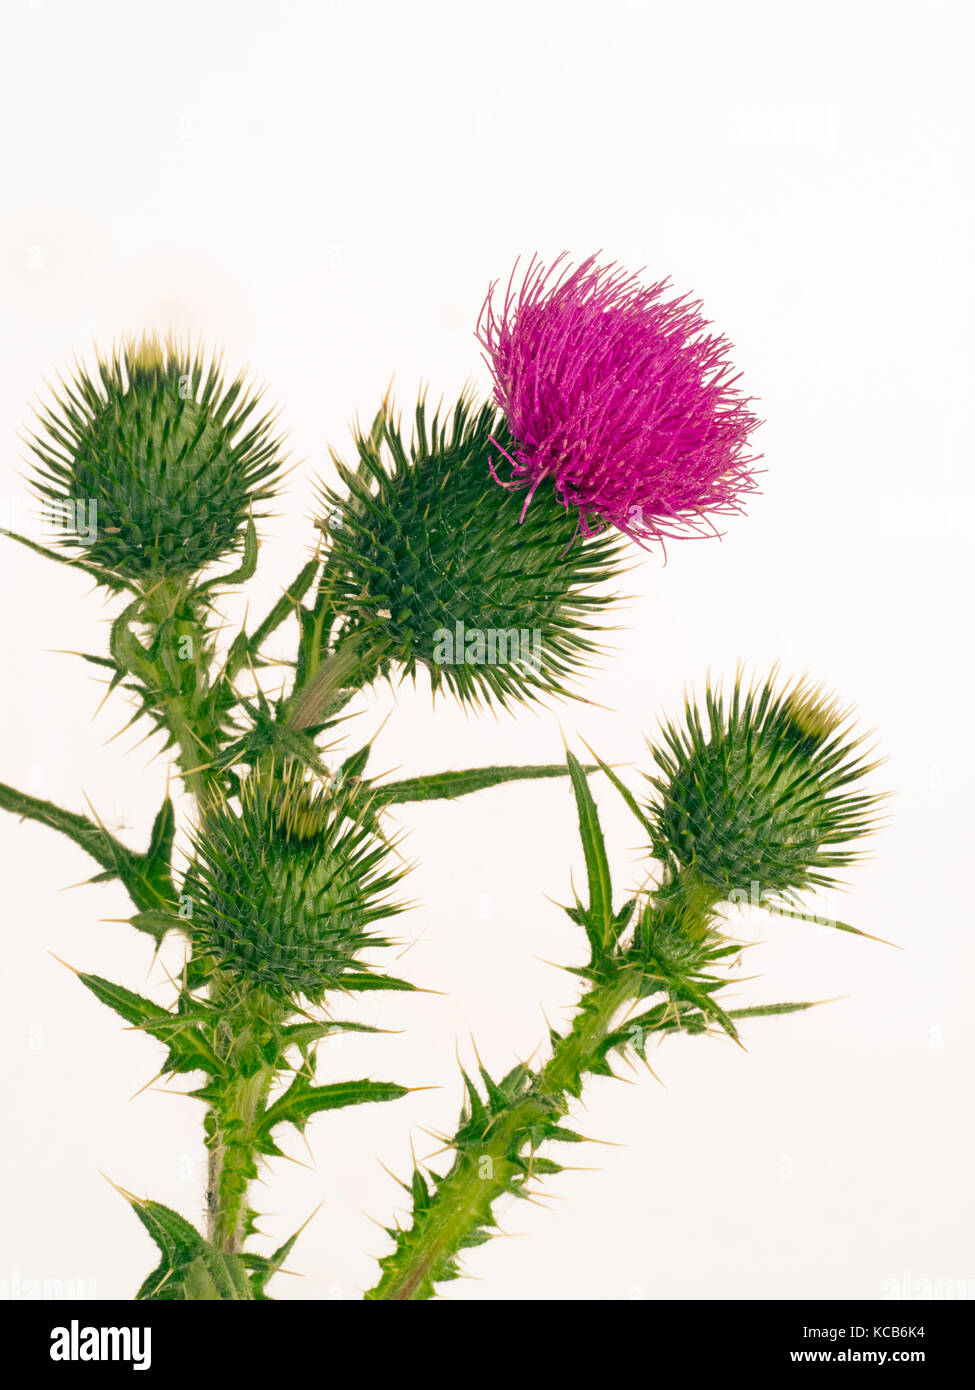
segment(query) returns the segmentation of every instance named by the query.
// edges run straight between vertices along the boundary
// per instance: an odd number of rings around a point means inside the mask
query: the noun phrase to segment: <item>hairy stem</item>
[[[375,675],[375,664],[357,646],[354,639],[347,639],[328,656],[292,698],[292,709],[287,721],[290,727],[300,731],[323,723],[340,704],[343,690],[367,684]]]
[[[239,1253],[247,1233],[247,1194],[251,1180],[257,1174],[254,1135],[255,1123],[264,1111],[274,1074],[273,1069],[266,1068],[252,1076],[235,1076],[220,1103],[211,1107],[206,1120],[207,1141],[209,1150],[207,1203],[208,1217],[208,1239],[217,1249],[226,1253]]]
[[[160,638],[154,673],[159,697],[159,711],[176,745],[178,765],[186,791],[194,797],[202,813],[218,782],[209,766],[214,752],[194,717],[205,708],[209,685],[210,636],[205,625],[184,598],[179,586],[164,581],[144,598],[144,620]]]
[[[210,638],[206,626],[188,604],[182,613],[184,594],[180,587],[164,581],[146,595],[140,617],[154,632],[155,662],[139,662],[134,673],[158,693],[158,711],[176,746],[176,759],[186,791],[193,797],[201,819],[220,786],[218,776],[209,765],[213,752],[198,725],[197,715],[206,712],[209,683]],[[210,1242],[224,1252],[238,1252],[243,1239],[249,1173],[253,1170],[253,1155],[242,1152],[241,1145],[272,1083],[270,1074],[255,1089],[252,1078],[235,1077],[218,1103],[210,1104],[204,1120],[208,1151],[207,1200],[207,1234]],[[224,982],[215,974],[209,984],[210,999],[215,1002],[224,991]],[[224,1049],[232,1055],[234,1038],[225,1038]],[[178,645],[185,642],[186,659]]]
[[[533,1130],[554,1113],[565,1114],[567,1098],[596,1061],[600,1044],[608,1037],[620,1009],[640,996],[641,972],[622,968],[593,986],[576,1015],[571,1030],[557,1042],[550,1060],[534,1077],[526,1092],[502,1112],[494,1115],[479,1145],[461,1149],[426,1210],[415,1210],[412,1229],[401,1233],[396,1252],[382,1261],[384,1272],[378,1284],[365,1295],[367,1299],[391,1301],[423,1300],[432,1296],[434,1283],[453,1255],[467,1244],[485,1224],[492,1224],[492,1205],[522,1179],[524,1169],[517,1159],[532,1147]]]

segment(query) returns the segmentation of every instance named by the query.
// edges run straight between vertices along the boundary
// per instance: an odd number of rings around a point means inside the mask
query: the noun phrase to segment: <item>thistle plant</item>
[[[757,422],[730,366],[726,339],[710,333],[698,305],[589,259],[574,270],[533,264],[499,309],[490,290],[477,328],[495,384],[493,401],[465,392],[450,411],[418,403],[408,429],[388,398],[320,489],[320,515],[304,564],[262,621],[223,640],[222,597],[256,575],[259,523],[279,490],[284,460],[274,420],[242,373],[229,381],[207,353],[146,333],[61,383],[30,437],[37,500],[58,525],[57,545],[12,538],[95,579],[116,605],[106,652],[85,655],[171,756],[186,796],[162,801],[143,851],[129,848],[98,820],[0,785],[0,805],[74,839],[99,867],[91,882],[121,881],[149,952],[172,938],[184,951],[168,1007],[88,972],[77,977],[96,998],[161,1044],[160,1074],[192,1076],[209,1163],[199,1212],[185,1214],[125,1193],[160,1254],[135,1296],[155,1300],[262,1300],[298,1236],[263,1250],[251,1186],[290,1130],[303,1131],[319,1112],[404,1097],[406,1086],[373,1077],[318,1083],[317,1054],[341,1030],[373,1031],[335,1016],[337,1004],[362,991],[416,988],[381,967],[410,871],[386,812],[396,803],[462,797],[513,779],[565,778],[577,808],[588,892],[565,909],[586,944],[586,963],[569,967],[584,987],[569,1027],[551,1032],[547,1062],[463,1077],[464,1108],[438,1173],[419,1163],[406,1184],[413,1210],[390,1234],[370,1300],[424,1300],[459,1273],[462,1253],[490,1238],[503,1198],[522,1197],[559,1168],[559,1145],[583,1143],[570,1114],[588,1076],[607,1076],[627,1050],[642,1058],[666,1035],[721,1032],[737,1040],[743,1019],[810,1008],[802,1002],[735,1008],[723,1001],[739,952],[727,910],[757,886],[769,912],[800,916],[875,827],[878,799],[866,780],[874,767],[840,704],[802,679],[711,686],[651,743],[643,788],[635,792],[606,761],[449,769],[395,782],[370,776],[371,744],[349,739],[349,701],[370,683],[424,679],[435,698],[502,707],[572,696],[597,656],[630,548],[715,529],[714,518],[738,511],[755,484],[750,437]],[[638,882],[624,886],[611,866],[592,783],[598,776],[637,818],[648,861]],[[268,640],[289,626],[294,638],[283,688],[270,690]]]
[[[585,989],[568,1030],[550,1032],[550,1059],[536,1071],[523,1064],[494,1080],[483,1066],[476,1081],[464,1073],[465,1102],[456,1134],[440,1138],[454,1159],[442,1176],[418,1166],[412,1175],[412,1222],[389,1232],[395,1248],[381,1260],[382,1277],[366,1297],[385,1300],[422,1300],[459,1273],[458,1254],[491,1238],[500,1199],[532,1195],[545,1177],[561,1172],[557,1146],[585,1142],[565,1121],[588,1076],[612,1076],[612,1061],[629,1050],[646,1062],[648,1048],[668,1034],[721,1032],[737,1042],[742,1019],[801,1011],[813,1005],[796,1001],[735,1008],[721,1003],[721,994],[734,980],[725,967],[743,951],[728,931],[720,905],[747,899],[755,873],[778,895],[798,894],[812,883],[831,884],[827,869],[850,863],[856,851],[835,848],[874,830],[878,797],[858,789],[872,765],[861,755],[860,742],[828,701],[802,683],[777,692],[772,678],[755,690],[736,683],[727,706],[719,692],[707,689],[704,713],[688,702],[683,728],[664,725],[663,746],[649,749],[662,776],[647,776],[652,792],[642,803],[599,758],[599,766],[648,835],[648,850],[657,862],[654,885],[629,895],[616,889],[596,804],[581,763],[569,752],[568,768],[576,800],[588,887],[587,897],[564,909],[587,938],[588,963],[570,969],[585,981]]]

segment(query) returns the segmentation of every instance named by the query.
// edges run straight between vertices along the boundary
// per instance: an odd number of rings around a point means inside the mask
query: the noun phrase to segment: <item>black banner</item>
[[[632,1368],[635,1351],[648,1373],[667,1365],[686,1373],[731,1372],[743,1377],[758,1369],[787,1374],[798,1369],[867,1366],[906,1371],[938,1366],[946,1375],[968,1348],[972,1306],[966,1301],[763,1302],[665,1301],[609,1308],[596,1302],[582,1319],[570,1304],[526,1302],[523,1314],[498,1316],[496,1299],[477,1303],[438,1300],[433,1327],[448,1338],[459,1317],[466,1337],[483,1338],[482,1348],[496,1375],[523,1362],[510,1359],[517,1343],[534,1344],[554,1364],[565,1354],[575,1357],[586,1334],[593,1338],[593,1352],[606,1360],[606,1374],[622,1373],[621,1350]],[[329,1349],[343,1347],[344,1377],[348,1377],[350,1317],[364,1319],[355,1326],[370,1337],[362,1349],[362,1372],[374,1378],[385,1357],[398,1374],[430,1366],[437,1352],[426,1324],[393,1324],[401,1335],[392,1340],[370,1336],[384,1327],[371,1304],[355,1314],[336,1302],[265,1302],[261,1308],[112,1301],[92,1302],[7,1302],[0,1305],[0,1321],[8,1355],[28,1376],[37,1369],[68,1379],[87,1371],[128,1375],[226,1374],[274,1371],[291,1376],[306,1370],[325,1377],[338,1371]],[[441,1373],[450,1363],[450,1340],[444,1343]],[[426,1334],[421,1345],[405,1339],[421,1331]]]

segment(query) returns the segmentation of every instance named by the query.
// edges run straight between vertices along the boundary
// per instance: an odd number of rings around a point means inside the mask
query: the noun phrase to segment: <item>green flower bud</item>
[[[34,488],[46,511],[60,529],[60,542],[97,567],[124,579],[132,587],[149,587],[163,576],[192,575],[237,548],[251,509],[270,496],[282,461],[270,416],[255,417],[259,396],[248,389],[241,375],[227,386],[216,361],[205,363],[202,355],[148,334],[99,361],[96,375],[80,369],[74,381],[62,384],[52,406],[38,412],[43,431],[29,440],[39,466]]]
[[[326,990],[338,986],[363,947],[389,944],[368,930],[373,922],[401,910],[387,896],[404,871],[391,863],[391,846],[365,823],[368,813],[360,793],[336,791],[306,780],[298,763],[284,769],[260,769],[242,782],[238,811],[225,802],[209,808],[196,835],[194,858],[183,889],[192,906],[192,919],[186,924],[199,947],[223,973],[284,1003],[303,997],[317,1004]]]
[[[608,531],[587,539],[576,534],[578,517],[558,508],[524,508],[524,498],[498,487],[492,478],[492,455],[512,444],[504,419],[490,404],[477,410],[465,395],[449,417],[427,423],[422,399],[416,410],[414,438],[407,444],[398,425],[385,417],[369,437],[357,436],[359,467],[355,471],[334,460],[347,493],[323,490],[331,548],[324,578],[337,609],[347,617],[339,642],[386,675],[396,663],[412,678],[420,665],[429,671],[434,692],[444,686],[466,702],[524,700],[567,693],[566,684],[599,648],[592,635],[608,598],[590,591],[593,585],[619,573],[619,536]]]
[[[762,686],[744,690],[737,680],[729,705],[720,691],[707,689],[704,715],[688,700],[682,727],[669,723],[663,727],[663,746],[651,749],[661,775],[649,778],[656,794],[648,807],[654,855],[672,868],[672,884],[686,894],[690,883],[716,902],[736,893],[749,897],[757,884],[761,894],[787,895],[836,882],[832,871],[860,858],[850,843],[876,829],[875,811],[882,797],[862,792],[856,785],[873,766],[860,755],[861,738],[852,735],[849,717],[829,695],[801,680],[775,690],[775,673]]]

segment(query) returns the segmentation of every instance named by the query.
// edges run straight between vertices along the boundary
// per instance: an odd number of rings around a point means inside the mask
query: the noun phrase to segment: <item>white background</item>
[[[614,655],[584,688],[590,700],[536,715],[470,718],[424,691],[371,692],[350,735],[361,740],[395,710],[379,741],[375,771],[561,758],[561,735],[588,738],[609,760],[646,767],[643,736],[708,670],[730,676],[738,659],[825,678],[878,732],[893,819],[835,911],[902,950],[819,929],[754,919],[741,1000],[845,997],[828,1008],[748,1026],[748,1052],[709,1038],[671,1041],[631,1083],[593,1082],[577,1127],[622,1147],[590,1147],[575,1161],[593,1166],[550,1183],[551,1211],[523,1203],[500,1214],[507,1238],[472,1253],[447,1298],[875,1297],[975,1277],[971,1239],[971,532],[970,9],[962,3],[336,3],[11,3],[3,9],[2,454],[4,519],[29,526],[21,442],[33,393],[73,355],[149,324],[225,344],[229,365],[248,362],[282,408],[297,466],[278,520],[268,524],[252,609],[263,610],[297,569],[309,539],[314,477],[357,413],[370,418],[391,376],[407,408],[421,379],[452,397],[468,377],[487,385],[472,329],[486,286],[521,254],[595,251],[700,294],[762,404],[763,493],[726,536],[638,559]],[[366,1075],[437,1087],[392,1105],[321,1116],[308,1130],[315,1167],[277,1162],[257,1197],[275,1241],[324,1203],[290,1261],[305,1277],[278,1280],[278,1297],[353,1298],[369,1284],[400,1194],[379,1160],[400,1176],[453,1125],[460,1097],[455,1048],[498,1071],[532,1052],[575,995],[572,979],[544,962],[581,960],[580,936],[554,905],[581,869],[566,786],[549,782],[403,812],[419,905],[400,925],[414,949],[393,967],[439,993],[370,1001],[359,1015],[406,1032],[324,1048],[321,1079]],[[156,1090],[128,1099],[155,1074],[160,1051],[97,1004],[52,956],[168,998],[143,938],[108,919],[128,911],[118,888],[61,889],[92,871],[83,853],[50,832],[3,816],[3,1119],[0,1293],[37,1279],[87,1280],[100,1296],[129,1297],[155,1260],[146,1235],[99,1173],[199,1218],[202,1199],[201,1106]],[[127,716],[117,696],[92,720],[102,692],[82,663],[55,650],[103,651],[108,612],[83,580],[10,544],[4,546],[2,779],[79,810],[85,792],[106,822],[141,847],[167,778],[136,729],[103,748]],[[623,887],[642,874],[635,826],[596,782]]]

